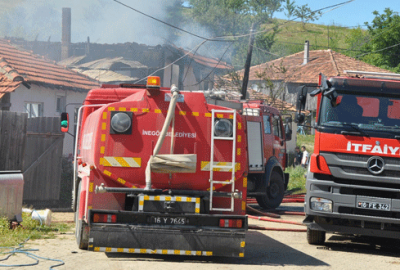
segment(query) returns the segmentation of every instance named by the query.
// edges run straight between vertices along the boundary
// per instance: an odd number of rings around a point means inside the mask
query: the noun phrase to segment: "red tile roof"
[[[187,54],[187,57],[191,58],[196,62],[199,64],[212,68],[221,69],[232,69],[233,67],[227,63],[216,58],[210,58],[202,56],[198,54],[194,54],[182,48],[179,48],[173,45],[172,47],[179,51],[183,54]]]
[[[351,70],[389,73],[389,71],[382,69],[336,52],[329,49],[330,50],[313,50],[309,52],[309,59],[308,63],[303,65],[304,57],[304,51],[255,66],[251,67],[250,71],[249,80],[260,80],[260,74],[265,72],[267,78],[271,80],[282,80],[293,83],[310,84],[318,84],[318,74],[321,73],[329,77],[343,75],[345,70]],[[242,70],[238,72],[242,77],[245,71]]]
[[[56,87],[78,91],[86,91],[99,86],[99,83],[75,72],[63,68],[50,61],[26,51],[19,49],[6,40],[0,39],[0,99],[4,94],[1,93],[14,91],[21,83],[36,84],[44,84],[49,86]]]

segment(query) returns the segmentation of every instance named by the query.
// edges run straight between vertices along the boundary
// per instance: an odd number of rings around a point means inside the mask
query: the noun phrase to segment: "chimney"
[[[87,42],[85,48],[85,55],[88,56],[89,56],[90,52],[90,38],[88,35],[87,40]]]
[[[309,41],[307,40],[305,41],[304,50],[304,58],[303,65],[307,64],[309,60]]]
[[[63,60],[69,57],[70,55],[71,32],[71,8],[62,8],[62,31],[61,52],[61,60]]]

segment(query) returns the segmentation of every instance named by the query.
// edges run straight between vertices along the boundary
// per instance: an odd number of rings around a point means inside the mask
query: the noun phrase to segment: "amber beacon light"
[[[149,76],[147,79],[147,83],[146,87],[149,88],[160,88],[160,77],[156,76]]]

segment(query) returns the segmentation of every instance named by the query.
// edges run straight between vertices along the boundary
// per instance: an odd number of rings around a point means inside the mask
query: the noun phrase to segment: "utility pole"
[[[245,68],[243,80],[242,90],[241,95],[242,93],[242,99],[246,99],[247,87],[248,85],[249,73],[251,62],[253,45],[254,41],[254,31],[255,23],[252,23],[250,33],[249,44],[246,62],[244,68]]]
[[[327,27],[328,43],[328,50],[329,48],[329,43],[330,39],[329,34],[329,24]]]

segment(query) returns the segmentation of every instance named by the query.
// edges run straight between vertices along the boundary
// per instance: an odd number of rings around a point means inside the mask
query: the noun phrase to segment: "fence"
[[[27,114],[11,112],[0,111],[0,170],[22,170],[24,177],[24,194],[23,196],[24,204],[31,205],[35,207],[57,207],[60,199],[60,193],[62,166],[62,155],[64,134],[60,132],[58,117],[49,117],[27,118]]]
[[[5,111],[0,111],[0,171],[18,170],[23,171],[23,160],[26,138],[27,114],[7,112]]]

